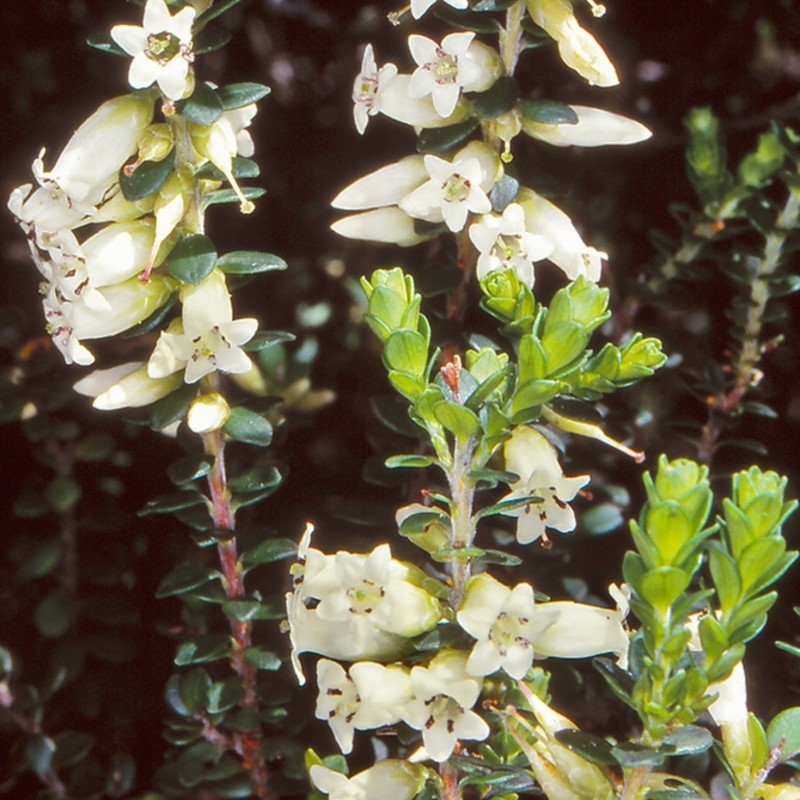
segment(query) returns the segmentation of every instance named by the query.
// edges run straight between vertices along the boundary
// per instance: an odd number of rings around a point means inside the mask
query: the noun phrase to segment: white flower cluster
[[[327,721],[343,754],[351,752],[355,730],[375,729],[401,722],[421,732],[425,755],[437,762],[447,761],[459,740],[484,740],[489,734],[488,724],[473,709],[481,693],[483,677],[502,670],[515,679],[525,677],[535,657],[581,658],[600,653],[613,653],[624,662],[627,657],[628,637],[622,623],[628,611],[627,594],[613,585],[610,590],[619,607],[615,610],[571,602],[549,602],[534,606],[533,588],[525,583],[509,589],[486,573],[471,577],[456,622],[476,641],[471,652],[445,647],[426,664],[409,667],[399,662],[410,650],[408,639],[429,631],[444,620],[442,606],[431,592],[438,584],[410,565],[392,558],[388,544],[380,545],[367,555],[342,551],[330,556],[309,546],[313,529],[309,525],[300,544],[298,561],[292,569],[294,589],[286,595],[293,664],[301,684],[305,680],[298,655],[307,651],[321,655],[316,668],[318,695],[315,716]],[[352,662],[348,670],[337,661]]]
[[[174,390],[181,382],[194,383],[211,372],[246,373],[253,365],[240,347],[252,338],[258,326],[255,319],[234,320],[224,274],[216,269],[198,284],[181,283],[161,268],[180,237],[197,231],[187,220],[197,216],[198,185],[186,167],[177,166],[158,191],[140,200],[126,200],[120,188],[120,172],[132,179],[143,162],[161,162],[175,150],[174,109],[165,105],[166,122],[154,122],[156,92],[150,89],[118,97],[104,103],[78,128],[50,170],[45,170],[43,150],[32,166],[38,187],[28,183],[13,190],[8,205],[27,237],[32,258],[42,277],[43,306],[48,332],[68,363],[91,365],[96,359],[83,342],[117,335],[139,324],[167,302],[176,290],[183,305],[181,317],[162,333],[149,360],[98,371],[79,382],[76,389],[95,398],[94,406],[104,409],[146,405]],[[164,0],[148,0],[144,12],[144,27],[116,26],[111,35],[133,57],[128,80],[137,89],[157,82],[168,103],[183,97],[194,86],[191,71],[191,27],[195,12],[189,5],[171,17]],[[222,172],[240,196],[243,212],[253,205],[242,196],[232,172],[232,158],[239,154],[251,155],[254,147],[246,130],[256,111],[254,104],[224,112],[211,126],[189,124],[181,147],[195,169],[209,162]]]
[[[463,230],[471,219],[468,236],[478,251],[478,277],[494,270],[513,269],[529,288],[534,285],[534,263],[546,259],[560,267],[571,281],[581,275],[597,282],[605,254],[585,244],[566,213],[530,188],[522,187],[513,202],[493,206],[492,191],[504,174],[503,164],[494,147],[474,141],[447,158],[432,155],[407,157],[356,180],[336,196],[331,204],[336,209],[360,212],[336,221],[331,228],[344,237],[411,246],[439,234],[441,222],[454,234]],[[447,34],[440,42],[411,33],[407,44],[417,68],[410,74],[400,74],[393,63],[378,68],[372,46],[367,44],[353,90],[355,125],[363,135],[370,118],[379,113],[419,129],[447,127],[475,117],[476,126],[481,118],[471,98],[492,88],[505,71],[499,53],[477,39],[473,31]],[[584,106],[570,106],[571,121],[555,124],[527,116],[519,104],[488,122],[506,145],[520,132],[555,146],[593,146],[636,143],[650,137],[650,131],[638,122],[616,114]],[[607,87],[618,82],[613,66],[592,36],[577,24],[570,0],[528,0],[528,11],[533,20],[557,41],[562,59],[591,83]],[[436,0],[414,0],[410,8],[415,19],[425,13]],[[455,9],[467,9],[467,0],[445,0]]]

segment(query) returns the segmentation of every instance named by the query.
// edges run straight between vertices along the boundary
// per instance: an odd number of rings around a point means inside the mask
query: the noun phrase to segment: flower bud
[[[574,145],[586,147],[633,144],[646,140],[652,136],[652,132],[644,125],[627,117],[591,107],[579,106],[570,106],[579,118],[577,124],[549,124],[527,119],[522,121],[522,128],[527,135],[553,145],[562,147]]]
[[[148,377],[145,362],[130,362],[110,369],[96,370],[72,386],[80,394],[95,398],[92,406],[100,410],[115,410],[128,407],[142,407],[150,404],[174,391],[181,383],[180,376],[170,376],[165,379],[156,380]]]
[[[230,407],[226,400],[221,394],[214,392],[197,397],[191,404],[187,416],[188,427],[196,434],[205,434],[220,429],[225,423],[230,415]]]

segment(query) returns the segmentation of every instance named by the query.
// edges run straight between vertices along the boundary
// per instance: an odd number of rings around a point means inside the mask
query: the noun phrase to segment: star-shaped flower
[[[526,231],[525,211],[518,203],[510,203],[503,211],[501,216],[494,214],[482,217],[480,221],[470,226],[469,233],[470,239],[479,252],[477,267],[477,275],[479,279],[495,270],[513,269],[522,282],[532,289],[534,282],[533,262],[547,258],[553,250],[553,245],[546,237]]]
[[[412,75],[409,87],[409,93],[411,97],[419,98],[431,95],[435,110],[443,117],[449,117],[453,112],[463,89],[469,89],[481,79],[481,67],[467,55],[467,50],[475,36],[475,32],[460,32],[446,35],[440,44],[424,36],[413,34],[408,38],[409,48],[418,67]]]
[[[252,318],[233,320],[231,302],[222,272],[214,271],[199,285],[186,287],[182,293],[183,308],[181,321],[162,333],[148,363],[148,372],[151,378],[163,378],[181,369],[185,370],[185,382],[190,384],[215,371],[237,374],[247,372],[253,364],[240,347],[252,338],[258,327],[257,320]]]
[[[172,16],[164,0],[147,0],[144,11],[143,26],[119,25],[111,29],[111,38],[127,53],[133,57],[128,76],[129,84],[134,88],[146,88],[156,82],[164,95],[171,100],[181,100],[189,85],[189,68],[194,59],[192,47],[192,26],[196,12],[194,8],[187,5]]]
[[[503,513],[517,518],[517,540],[522,544],[528,544],[543,536],[547,527],[566,533],[575,528],[576,522],[574,513],[569,505],[581,488],[589,482],[589,476],[565,477],[558,461],[556,450],[544,436],[528,426],[520,426],[513,432],[512,438],[504,444],[505,469],[520,475],[520,479],[511,485],[512,490],[503,500],[535,496],[543,499]]]
[[[422,733],[425,749],[433,760],[441,762],[449,758],[459,739],[483,740],[490,734],[489,725],[477,714],[471,710],[478,698],[481,688],[480,682],[469,675],[466,669],[467,655],[461,651],[444,649],[437,654],[427,667],[415,666],[411,671],[411,682],[414,698],[401,712],[405,722]]]
[[[357,130],[361,135],[365,132],[370,116],[376,115],[380,110],[381,91],[397,74],[397,67],[391,63],[386,64],[379,69],[376,64],[372,45],[368,44],[365,48],[363,55],[361,69],[354,82],[352,94],[354,119]]]
[[[534,600],[532,587],[525,582],[510,589],[486,573],[480,573],[468,581],[463,605],[456,615],[460,626],[477,640],[467,662],[467,670],[470,675],[482,676],[491,674],[502,668],[510,677],[521,679],[531,667],[534,655],[533,641],[536,629],[534,622]]]

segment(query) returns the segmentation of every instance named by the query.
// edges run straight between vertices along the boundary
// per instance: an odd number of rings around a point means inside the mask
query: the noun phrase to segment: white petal
[[[578,116],[578,123],[557,125],[532,122],[523,122],[523,129],[528,135],[556,146],[594,146],[634,144],[652,137],[652,132],[643,124],[624,116],[594,108],[582,106],[571,106]]]
[[[341,191],[330,204],[335,208],[345,210],[357,210],[389,206],[398,204],[402,198],[428,178],[422,156],[408,156],[400,161],[381,168],[357,180]]]

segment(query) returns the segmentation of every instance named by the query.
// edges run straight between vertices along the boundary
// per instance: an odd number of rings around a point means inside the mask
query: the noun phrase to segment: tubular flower
[[[470,578],[467,585],[463,604],[457,615],[459,625],[477,640],[467,662],[467,671],[470,675],[482,676],[491,674],[502,668],[512,678],[522,678],[531,667],[534,655],[534,640],[536,631],[533,589],[528,583],[521,583],[511,590],[485,572]]]
[[[527,135],[556,146],[580,146],[587,147],[635,144],[650,138],[653,134],[645,125],[627,117],[595,108],[575,105],[571,107],[579,120],[574,124],[549,124],[523,119],[522,129]]]
[[[397,69],[394,64],[388,63],[379,69],[376,64],[372,44],[367,44],[364,50],[360,72],[354,82],[352,94],[354,119],[357,131],[363,135],[369,121],[369,117],[377,114],[381,109],[381,94],[397,74]]]
[[[148,376],[145,362],[129,362],[112,368],[94,371],[76,383],[73,388],[78,394],[95,398],[92,405],[99,410],[117,410],[122,408],[146,406],[169,394],[180,386],[181,382],[180,376],[176,374],[163,379],[153,379]]]
[[[430,95],[436,112],[442,117],[450,117],[455,109],[462,91],[482,91],[489,88],[498,76],[499,58],[493,64],[484,51],[490,49],[476,42],[475,50],[469,52],[475,36],[475,32],[459,32],[446,35],[440,44],[424,36],[412,34],[408,41],[411,54],[418,66],[412,75],[408,90],[411,98],[421,98]]]
[[[542,434],[527,426],[520,426],[514,430],[511,438],[504,444],[505,468],[519,475],[521,479],[510,485],[511,491],[504,499],[510,499],[534,496],[542,499],[533,501],[521,508],[505,512],[506,516],[517,517],[517,540],[522,544],[528,544],[543,536],[547,527],[563,532],[574,530],[576,523],[574,513],[568,504],[589,481],[589,475],[566,478],[558,461],[556,450]]]
[[[411,671],[411,684],[415,698],[402,709],[402,719],[412,727],[421,731],[425,750],[434,761],[441,762],[449,758],[459,739],[484,740],[490,733],[489,727],[483,719],[471,710],[480,694],[481,683],[469,675],[466,669],[467,655],[461,651],[444,649],[437,654],[427,667],[415,666]]]
[[[359,662],[352,665],[348,674],[338,663],[323,658],[317,662],[317,683],[319,692],[316,707],[316,718],[327,720],[342,752],[351,753],[354,731],[372,729],[400,721],[399,709],[412,698],[411,687],[408,670],[400,666],[386,666],[373,662]]]
[[[437,0],[411,0],[411,12],[414,19],[419,19]],[[456,9],[460,10],[464,10],[468,8],[468,0],[444,0],[447,4]]]
[[[534,282],[534,273],[533,262],[547,258],[554,249],[552,242],[544,236],[526,231],[526,222],[524,209],[518,203],[510,203],[503,211],[501,216],[494,214],[484,216],[476,223],[470,226],[469,237],[479,252],[477,267],[477,275],[479,279],[485,277],[489,272],[497,270],[513,269],[523,283],[532,289]]]
[[[591,84],[606,87],[618,85],[619,81],[613,65],[604,51],[591,34],[580,26],[575,16],[571,0],[527,0],[528,10],[534,22],[545,30],[557,43],[560,57],[566,65],[577,72]]]
[[[143,26],[119,25],[112,28],[110,37],[133,58],[127,77],[132,88],[146,88],[156,82],[162,92],[169,100],[176,101],[184,97],[190,87],[189,68],[194,59],[192,47],[192,26],[196,12],[191,6],[185,6],[172,16],[164,0],[147,0],[144,11]]]
[[[252,318],[233,320],[231,303],[223,274],[215,269],[200,285],[183,287],[181,295],[183,305],[181,322],[173,323],[160,337],[148,363],[148,373],[151,378],[162,378],[184,369],[184,381],[190,384],[217,370],[230,373],[243,373],[252,368],[252,362],[240,347],[252,338],[258,327],[257,320]]]

